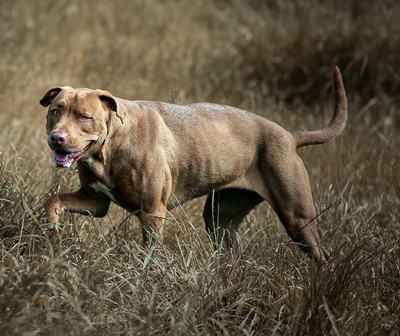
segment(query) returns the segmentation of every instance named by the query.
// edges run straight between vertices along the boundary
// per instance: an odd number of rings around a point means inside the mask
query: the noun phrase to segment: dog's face
[[[46,128],[48,136],[48,144],[54,153],[53,162],[54,166],[65,168],[69,167],[77,160],[90,157],[100,151],[102,145],[106,137],[111,111],[117,111],[116,103],[113,97],[109,92],[100,90],[80,89],[74,89],[70,87],[57,87],[49,90],[40,101],[41,106],[49,107],[48,111]]]

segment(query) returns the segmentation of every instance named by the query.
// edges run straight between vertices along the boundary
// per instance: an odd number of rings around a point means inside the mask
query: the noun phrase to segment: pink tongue
[[[70,167],[74,160],[71,154],[63,151],[58,150],[54,152],[54,162],[56,166],[61,167]]]

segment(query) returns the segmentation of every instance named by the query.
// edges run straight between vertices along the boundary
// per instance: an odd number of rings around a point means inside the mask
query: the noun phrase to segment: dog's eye
[[[86,115],[82,115],[82,117],[81,115],[79,119],[82,121],[85,121],[91,119],[92,119],[92,118]]]
[[[58,109],[54,109],[50,111],[52,115],[57,116],[61,115],[60,114],[59,110]]]

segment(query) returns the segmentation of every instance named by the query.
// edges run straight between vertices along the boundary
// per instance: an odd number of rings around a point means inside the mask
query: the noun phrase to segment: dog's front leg
[[[160,206],[157,211],[148,212],[144,212],[144,211],[139,214],[139,218],[141,222],[142,228],[143,245],[145,248],[149,248],[154,245],[160,244],[162,242],[162,238],[165,220],[167,210],[165,206]]]
[[[81,188],[78,191],[70,193],[59,194],[51,196],[46,203],[45,210],[45,215],[44,222],[48,225],[47,229],[47,233],[50,239],[55,235],[60,215],[65,211],[85,214],[97,217],[102,217],[107,214],[110,204],[110,200],[106,198],[92,198],[85,190]]]

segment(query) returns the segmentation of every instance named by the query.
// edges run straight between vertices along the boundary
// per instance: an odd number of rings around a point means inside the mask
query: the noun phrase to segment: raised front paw
[[[59,218],[62,212],[60,203],[59,202],[58,196],[53,196],[48,199],[42,219],[44,231],[50,239],[54,238],[55,234],[60,231],[60,227]]]

